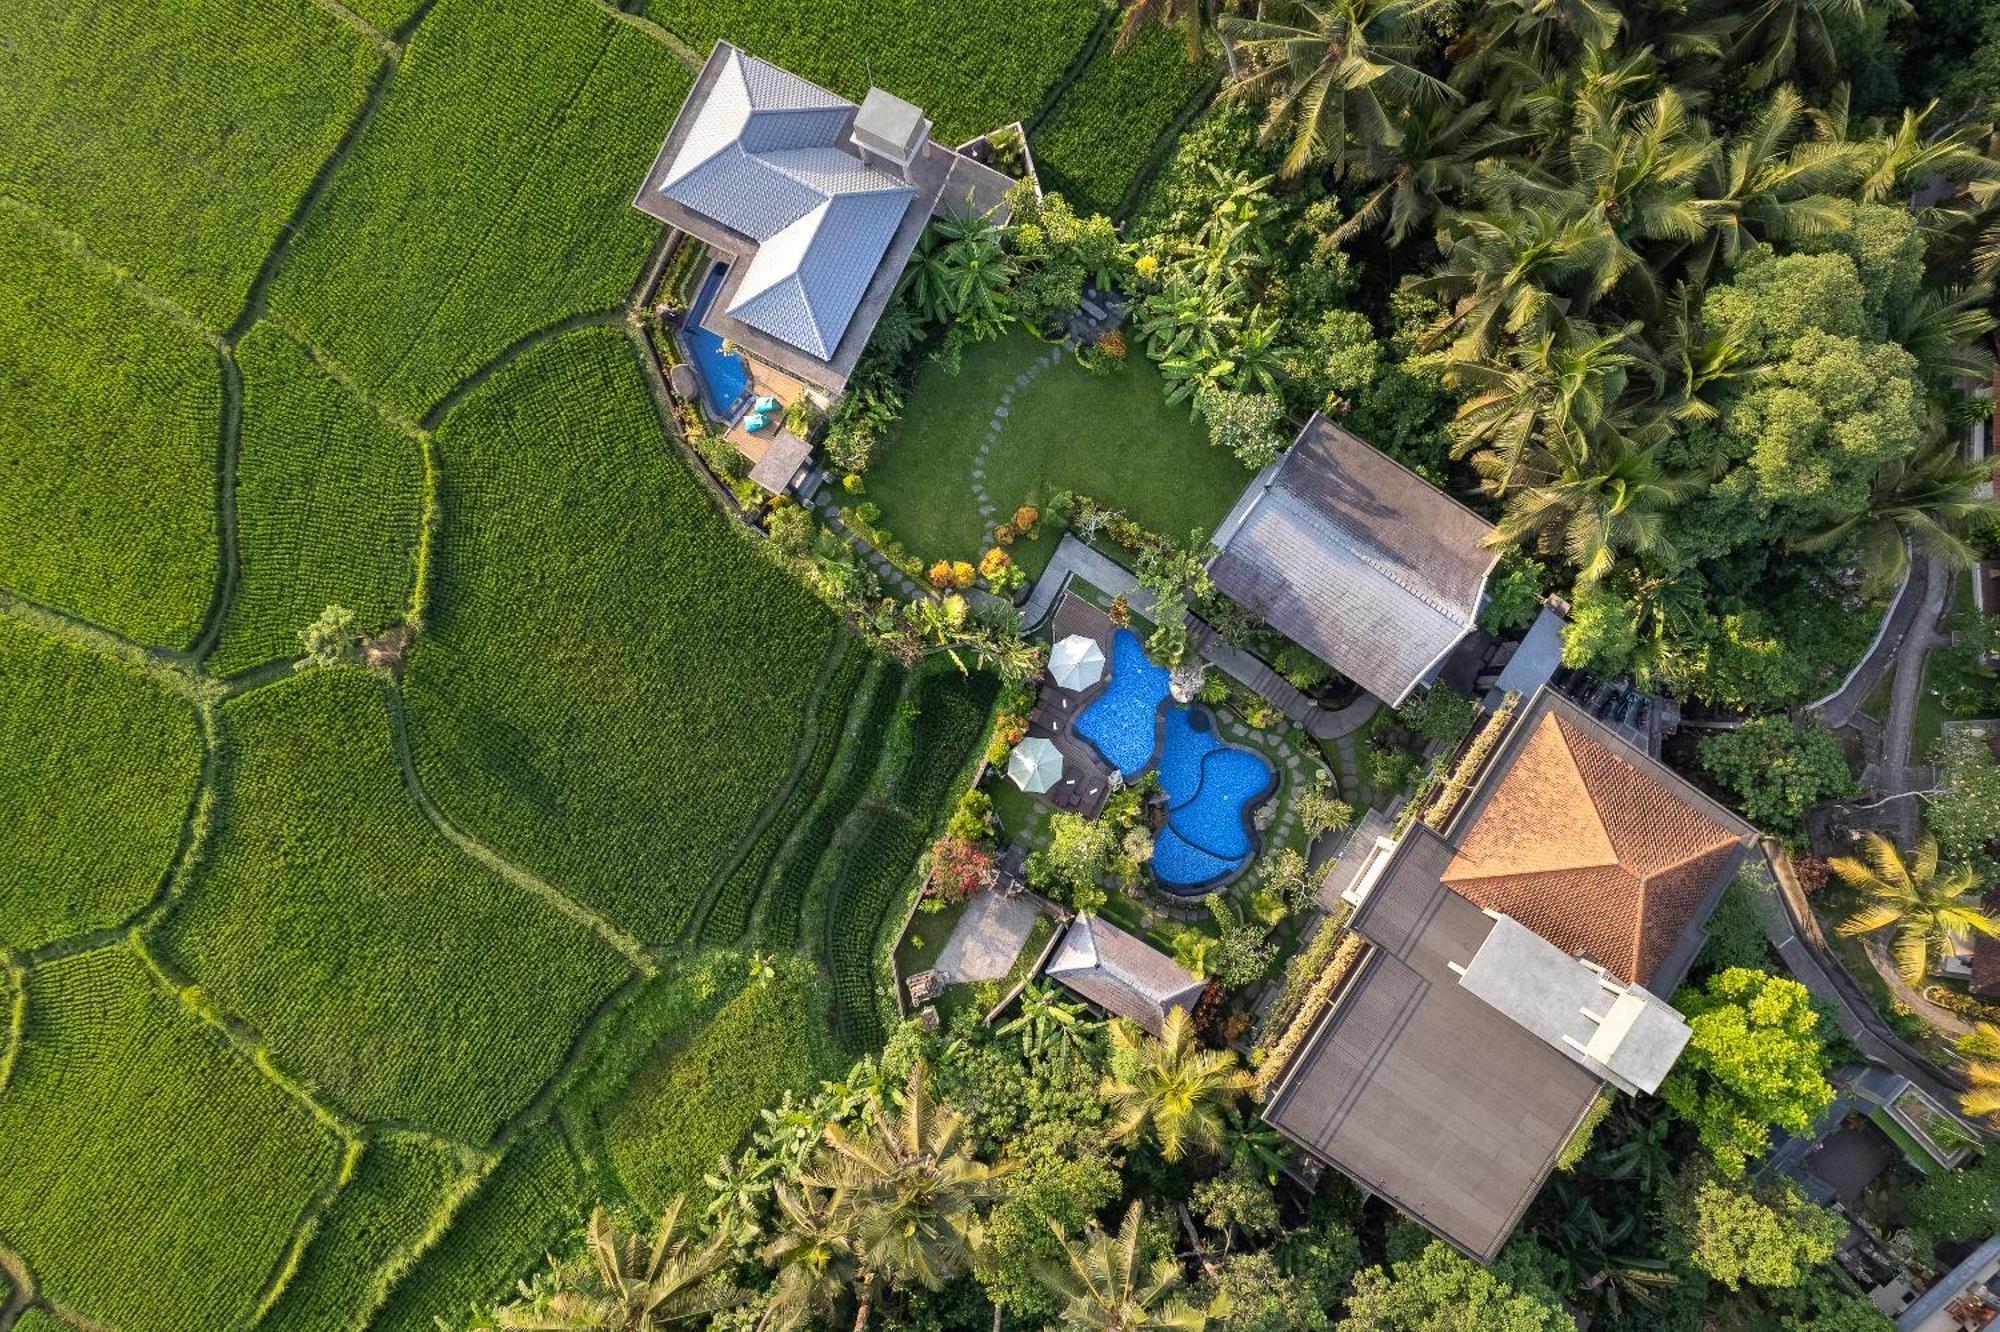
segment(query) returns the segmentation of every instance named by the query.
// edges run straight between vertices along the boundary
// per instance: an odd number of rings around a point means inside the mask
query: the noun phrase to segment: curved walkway
[[[1832,955],[1782,849],[1766,838],[1762,847],[1772,876],[1776,881],[1775,890],[1756,895],[1768,938],[1794,976],[1817,998],[1831,1005],[1837,1024],[1869,1060],[1905,1077],[1948,1110],[1956,1106],[1965,1083],[1961,1074],[1930,1062],[1895,1034]],[[1987,1140],[1994,1136],[1984,1126],[1963,1120],[1970,1131]]]
[[[1866,654],[1834,692],[1808,706],[1828,727],[1836,729],[1849,723],[1895,661],[1919,607],[1927,601],[1927,588],[1934,580],[1931,560],[1913,560]]]

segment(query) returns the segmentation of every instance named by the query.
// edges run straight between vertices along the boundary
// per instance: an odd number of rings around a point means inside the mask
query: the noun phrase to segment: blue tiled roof
[[[731,49],[706,98],[686,112],[694,121],[660,188],[664,196],[758,243],[726,312],[820,359],[831,357],[915,195],[909,186],[867,165],[844,147],[854,105],[770,63]]]

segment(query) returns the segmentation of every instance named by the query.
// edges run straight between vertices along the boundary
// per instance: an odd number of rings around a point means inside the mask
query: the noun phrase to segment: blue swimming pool
[[[1168,672],[1150,662],[1136,633],[1121,627],[1113,636],[1110,683],[1078,717],[1073,729],[1129,780],[1155,766],[1168,809],[1167,826],[1156,836],[1152,867],[1163,889],[1197,896],[1245,867],[1256,849],[1249,814],[1276,790],[1276,772],[1261,755],[1226,743],[1217,735],[1214,715],[1199,705],[1160,709],[1168,696]]]
[[[701,322],[716,297],[725,275],[725,266],[718,264],[712,267],[682,325],[680,341],[700,380],[708,409],[719,421],[733,421],[749,397],[750,379],[747,364],[740,355],[722,350],[722,336],[700,326]]]
[[[1156,747],[1156,720],[1160,705],[1169,695],[1169,672],[1153,664],[1145,653],[1140,638],[1128,628],[1119,628],[1114,635],[1110,683],[1077,718],[1073,731],[1090,742],[1104,759],[1130,780],[1141,774],[1150,764]]]

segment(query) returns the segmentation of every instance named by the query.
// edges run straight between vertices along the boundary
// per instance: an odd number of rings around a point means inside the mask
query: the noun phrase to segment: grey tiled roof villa
[[[877,88],[859,106],[782,68],[719,40],[698,76],[633,203],[641,210],[704,242],[730,265],[720,293],[702,324],[752,357],[832,394],[843,389],[930,217],[943,211],[998,211],[1011,180],[929,139],[930,124],[919,108]]]
[[[1322,415],[1314,415],[1292,446],[1259,473],[1217,530],[1210,576],[1220,591],[1393,707],[1434,674],[1454,647],[1474,628],[1489,574],[1500,554],[1486,543],[1494,528],[1425,480]]]

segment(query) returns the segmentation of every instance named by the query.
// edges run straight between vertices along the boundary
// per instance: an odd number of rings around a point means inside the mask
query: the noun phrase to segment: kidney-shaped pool
[[[1151,868],[1164,889],[1187,897],[1203,894],[1243,869],[1257,850],[1251,812],[1276,791],[1276,769],[1258,753],[1225,743],[1217,733],[1214,715],[1200,705],[1174,706],[1160,713],[1169,696],[1169,672],[1150,661],[1136,632],[1120,627],[1113,636],[1110,683],[1078,717],[1073,730],[1130,781],[1155,766],[1167,804],[1167,824],[1156,837]]]

